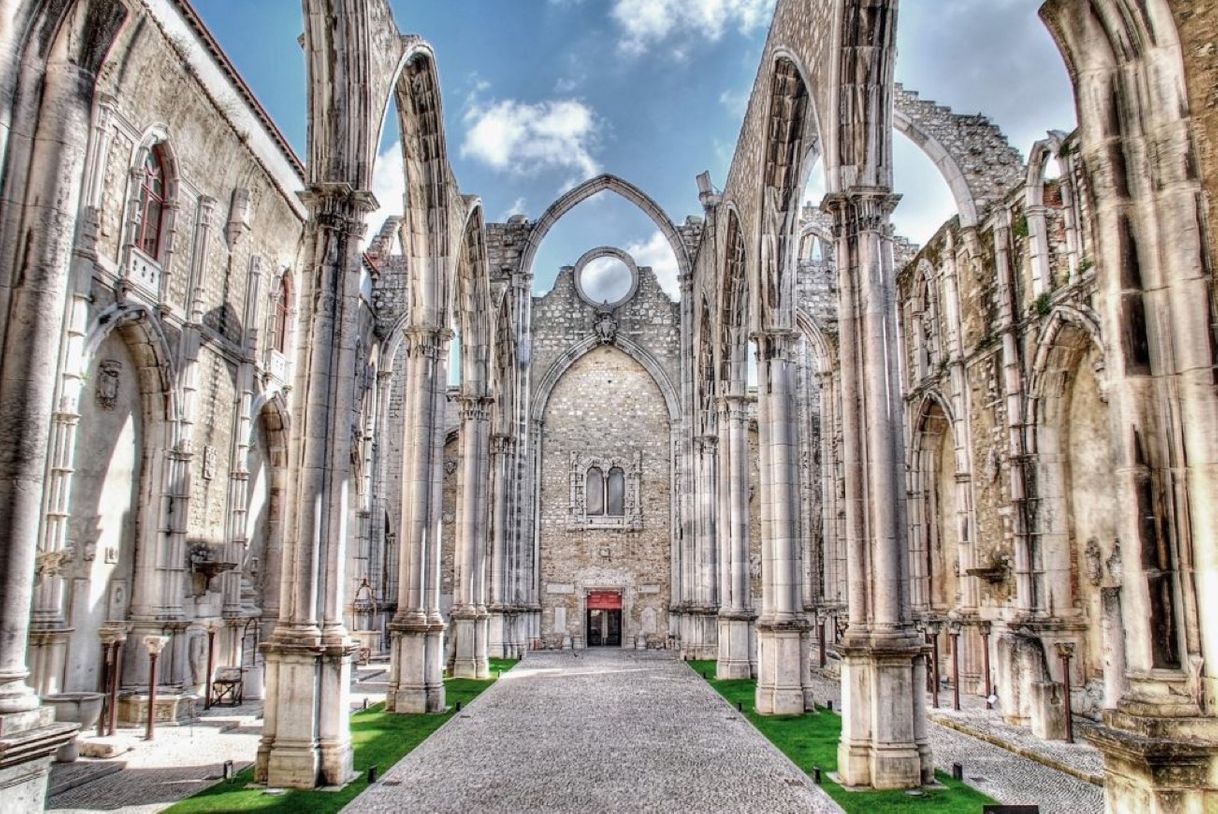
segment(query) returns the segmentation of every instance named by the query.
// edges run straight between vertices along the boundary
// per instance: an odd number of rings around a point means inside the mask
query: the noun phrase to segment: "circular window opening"
[[[637,288],[637,272],[633,259],[623,251],[604,246],[586,253],[576,265],[576,283],[579,294],[590,304],[598,306],[615,306],[630,298]]]

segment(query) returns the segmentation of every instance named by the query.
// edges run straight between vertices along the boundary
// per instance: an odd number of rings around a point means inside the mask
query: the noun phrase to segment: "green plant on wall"
[[[1048,316],[1052,309],[1051,294],[1046,292],[1039,295],[1035,302],[1035,311],[1040,317],[1044,317]]]
[[[1014,222],[1013,229],[1015,235],[1021,238],[1027,238],[1030,233],[1027,216],[1021,216]]]

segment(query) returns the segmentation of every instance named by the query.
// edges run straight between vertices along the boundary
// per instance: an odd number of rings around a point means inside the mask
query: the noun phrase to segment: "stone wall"
[[[1218,256],[1218,236],[1213,225],[1218,223],[1218,92],[1218,50],[1213,46],[1218,39],[1218,0],[1179,0],[1170,4],[1175,21],[1178,28],[1187,86],[1187,94],[1193,120],[1193,132],[1199,159],[1198,168],[1207,198],[1206,206],[1209,218],[1208,241],[1210,258]]]
[[[572,365],[556,386],[546,409],[540,494],[540,540],[542,592],[542,635],[548,641],[561,645],[564,635],[578,641],[584,634],[583,608],[589,589],[620,589],[623,595],[623,645],[632,646],[641,633],[649,646],[661,646],[667,638],[670,591],[670,542],[673,499],[671,492],[671,429],[663,396],[648,372],[639,363],[614,347],[601,346],[587,353]],[[572,454],[631,461],[641,455],[641,528],[602,528],[573,526]]]

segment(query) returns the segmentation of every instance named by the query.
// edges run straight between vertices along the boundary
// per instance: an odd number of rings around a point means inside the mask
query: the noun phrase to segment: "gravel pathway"
[[[828,812],[840,809],[685,665],[666,653],[598,650],[531,655],[391,770],[347,808],[347,812],[607,812]]]

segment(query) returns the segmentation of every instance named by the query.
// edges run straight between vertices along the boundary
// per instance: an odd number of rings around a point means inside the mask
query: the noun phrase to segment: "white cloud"
[[[733,27],[746,33],[770,21],[775,0],[614,0],[611,16],[623,30],[618,46],[623,52],[637,55],[668,39],[686,40],[692,37],[700,37],[714,41],[718,40],[726,30]],[[681,58],[685,49],[670,47],[670,52]]]
[[[527,215],[526,200],[523,196],[517,198],[499,217],[499,222],[505,222],[514,215],[522,214]]]
[[[379,204],[379,208],[368,217],[365,238],[365,244],[379,232],[387,218],[391,216],[401,216],[404,211],[405,177],[402,155],[402,145],[399,139],[378,155],[373,171],[372,191]]]
[[[599,302],[617,303],[630,289],[630,274],[624,263],[618,258],[611,256],[602,256],[589,261],[581,271],[580,282],[583,290],[588,297]]]
[[[724,90],[719,97],[719,101],[732,115],[743,118],[746,112],[749,99],[751,92],[751,88],[739,92],[735,92],[730,90]]]
[[[638,267],[648,266],[652,268],[662,289],[673,299],[679,299],[680,293],[678,276],[679,270],[676,257],[668,241],[660,231],[656,230],[646,242],[632,242],[623,249],[633,257]]]
[[[592,154],[598,142],[599,123],[594,111],[578,99],[544,101],[533,104],[512,100],[497,101],[487,104],[473,103],[469,105],[464,117],[468,127],[461,149],[461,155],[479,161],[495,170],[527,175],[550,169],[574,170],[586,177],[596,175],[600,170]]]

